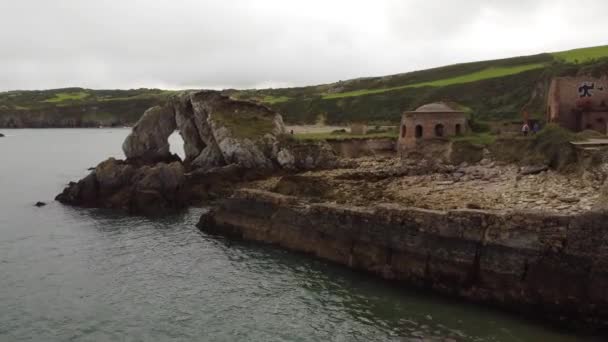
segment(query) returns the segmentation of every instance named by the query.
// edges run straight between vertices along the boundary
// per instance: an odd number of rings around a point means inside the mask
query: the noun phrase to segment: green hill
[[[545,98],[551,78],[557,76],[569,76],[586,74],[595,76],[608,74],[608,45],[552,53],[460,64],[388,76],[363,78],[316,86],[294,88],[235,91],[234,96],[263,102],[282,112],[286,121],[293,123],[310,123],[320,118],[331,124],[338,124],[360,119],[373,123],[396,123],[400,118],[400,113],[434,101],[447,101],[456,103],[481,120],[518,120],[522,107],[528,104],[533,117],[543,118]]]
[[[164,102],[172,92],[158,89],[108,90],[95,90],[79,88],[65,88],[60,89],[33,91],[12,91],[0,93],[0,127],[87,127],[132,125],[147,108]]]
[[[573,50],[495,60],[459,64],[388,76],[362,78],[315,86],[276,89],[228,90],[224,91],[237,98],[262,102],[282,113],[287,123],[313,123],[321,119],[330,124],[341,124],[353,121],[367,121],[371,123],[398,123],[401,111],[413,109],[423,104],[436,101],[449,101],[459,105],[480,120],[517,120],[522,107],[527,105],[533,117],[542,118],[547,90],[551,78],[556,76],[587,75],[599,76],[608,74],[608,45]],[[94,90],[78,88],[66,88],[40,91],[13,91],[0,93],[0,127],[62,127],[131,125],[149,107],[163,102],[173,92],[155,89],[111,90]]]

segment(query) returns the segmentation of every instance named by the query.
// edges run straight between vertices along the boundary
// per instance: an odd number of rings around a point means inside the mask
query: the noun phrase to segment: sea
[[[122,158],[121,143],[130,131],[125,128],[97,129],[0,129],[7,136],[0,139],[0,341],[352,341],[568,341],[589,340],[530,319],[405,287],[304,255],[261,244],[232,241],[202,233],[195,226],[204,208],[192,208],[176,215],[159,218],[132,216],[109,210],[76,208],[60,204],[53,199],[68,183],[84,177],[89,169],[108,157]],[[183,144],[178,134],[170,137],[172,151],[183,155]],[[46,207],[33,206],[38,201],[47,202]]]

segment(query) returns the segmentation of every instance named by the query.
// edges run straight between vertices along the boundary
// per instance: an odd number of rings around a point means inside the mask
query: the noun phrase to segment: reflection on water
[[[194,228],[202,209],[191,209],[177,215],[154,219],[126,216],[107,210],[70,208],[50,201],[66,182],[83,176],[88,168],[109,155],[120,157],[120,144],[129,131],[123,129],[77,130],[13,130],[8,138],[0,141],[0,154],[3,158],[0,174],[0,275],[0,340],[87,341],[114,340],[163,341],[172,340],[235,341],[399,341],[403,337],[414,339],[469,341],[576,341],[574,337],[519,320],[512,316],[410,290],[318,260],[263,245],[230,241],[204,234]],[[51,202],[46,207],[36,208],[32,205],[37,199]]]

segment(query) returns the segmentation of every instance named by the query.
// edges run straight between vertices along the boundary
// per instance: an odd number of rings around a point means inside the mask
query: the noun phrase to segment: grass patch
[[[274,128],[273,118],[266,117],[254,112],[243,112],[238,114],[230,113],[218,113],[214,114],[212,119],[219,125],[227,128],[235,137],[242,138],[246,138],[254,140],[262,137],[266,134],[272,132]]]
[[[488,146],[493,144],[496,140],[496,136],[489,133],[474,133],[474,134],[452,137],[451,140],[458,142],[466,142],[470,143],[474,145],[483,146]]]
[[[273,104],[286,102],[290,100],[292,98],[285,96],[278,96],[278,97],[267,95],[266,97],[265,95],[261,102],[269,104]]]
[[[575,64],[579,64],[587,62],[593,60],[601,58],[608,57],[608,45],[601,46],[586,48],[576,49],[554,53],[553,54],[556,59],[569,63]]]
[[[396,139],[398,136],[398,132],[388,132],[372,133],[364,135],[354,135],[347,132],[342,133],[325,132],[321,133],[305,133],[295,134],[294,138],[298,140],[314,141],[329,140],[337,140],[362,139],[372,139],[385,138]]]
[[[549,124],[533,137],[532,148],[535,153],[542,157],[547,164],[551,167],[558,170],[562,170],[568,165],[574,163],[576,160],[576,151],[570,142],[581,139],[575,135],[575,134],[555,124]]]
[[[89,96],[90,96],[90,94],[86,92],[82,91],[78,92],[67,92],[57,93],[51,98],[45,100],[42,102],[54,103],[58,103],[66,101],[76,101],[81,100]]]
[[[327,94],[323,95],[323,99],[332,99],[357,96],[381,93],[400,89],[426,87],[441,87],[456,84],[470,83],[486,79],[495,78],[521,73],[526,71],[545,67],[545,64],[540,63],[531,64],[507,67],[491,67],[477,72],[445,79],[418,83],[394,87],[377,89],[364,89],[341,93]]]
[[[577,160],[575,148],[570,142],[583,139],[579,135],[554,124],[547,124],[538,134],[525,137],[521,136],[502,138],[498,139],[495,143],[488,147],[496,158],[503,161],[531,165],[543,164],[559,171],[566,171],[570,170]]]
[[[136,100],[153,99],[157,98],[161,99],[165,99],[172,95],[178,93],[178,91],[166,90],[161,90],[157,91],[153,91],[146,93],[135,94],[131,96],[115,96],[109,95],[101,96],[96,99],[101,102],[112,101],[123,101]]]

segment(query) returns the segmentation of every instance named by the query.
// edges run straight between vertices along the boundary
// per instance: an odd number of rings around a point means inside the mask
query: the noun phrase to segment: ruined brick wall
[[[607,134],[608,118],[608,110],[601,112],[588,112],[582,113],[581,118],[581,130],[594,130],[603,134]]]
[[[400,149],[415,149],[417,144],[424,143],[425,140],[444,137],[448,137],[465,133],[467,129],[467,121],[464,113],[426,113],[406,112],[402,117],[400,128],[400,133],[398,143]],[[443,126],[439,129],[439,125]]]
[[[578,131],[586,129],[596,129],[596,125],[591,121],[598,119],[598,115],[594,113],[593,118],[589,118],[575,112],[587,112],[606,113],[601,115],[602,119],[608,119],[608,78],[578,77],[560,77],[552,80],[548,95],[547,110],[547,117],[548,121],[557,123],[564,127],[574,131]]]
[[[199,226],[204,231],[275,244],[291,250],[303,252],[353,268],[373,273],[386,278],[479,302],[487,303],[562,322],[584,323],[605,328],[608,324],[608,281],[608,233],[605,229],[608,215],[599,211],[577,216],[570,216],[537,212],[516,212],[504,213],[476,210],[437,211],[411,208],[390,204],[380,204],[367,207],[353,207],[328,203],[309,204],[296,198],[257,190],[241,190],[210,213],[202,217]]]

